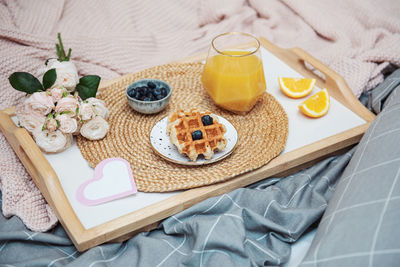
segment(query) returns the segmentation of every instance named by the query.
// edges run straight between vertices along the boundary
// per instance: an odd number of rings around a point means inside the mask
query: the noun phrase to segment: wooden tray
[[[223,194],[248,185],[271,176],[286,175],[297,171],[311,165],[316,161],[347,149],[358,142],[375,117],[372,113],[363,106],[354,95],[342,77],[299,48],[281,49],[263,38],[260,38],[262,46],[301,75],[317,79],[317,84],[320,88],[327,87],[332,97],[363,119],[365,123],[293,150],[284,153],[274,159],[266,165],[254,171],[240,175],[226,182],[184,191],[174,195],[166,199],[88,229],[84,227],[71,206],[57,176],[53,168],[25,129],[17,127],[12,120],[15,108],[10,108],[0,112],[0,128],[17,155],[55,213],[71,239],[80,252],[102,243],[110,241],[122,241],[137,233],[155,228],[159,221],[185,209],[207,198]],[[304,61],[310,64],[325,75],[325,81],[304,67]],[[205,59],[206,53],[198,56],[186,59],[179,62],[191,62]],[[102,83],[100,87],[104,87],[111,83],[124,79],[123,76]],[[264,61],[264,66],[269,63]]]

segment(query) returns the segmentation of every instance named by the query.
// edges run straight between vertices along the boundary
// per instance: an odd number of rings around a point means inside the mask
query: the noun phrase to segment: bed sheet
[[[304,256],[314,236],[316,227],[325,210],[341,176],[357,147],[344,154],[328,158],[307,169],[283,178],[269,178],[247,187],[238,189],[223,195],[208,199],[163,221],[157,229],[139,234],[124,242],[104,244],[90,249],[83,253],[77,251],[60,225],[45,233],[34,232],[27,229],[19,218],[14,215],[8,219],[0,215],[0,263],[12,266],[93,266],[97,265],[128,266],[217,266],[297,266]],[[369,98],[365,96],[361,99],[367,104],[374,101],[364,101]],[[388,94],[380,94],[383,100]]]

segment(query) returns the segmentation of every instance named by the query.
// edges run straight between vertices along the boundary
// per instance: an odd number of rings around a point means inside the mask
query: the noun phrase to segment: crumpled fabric
[[[119,1],[94,0],[82,1],[75,0],[67,1],[40,0],[36,1],[12,0],[0,0],[0,80],[0,110],[20,102],[24,94],[13,89],[6,80],[14,71],[27,71],[37,76],[46,59],[56,57],[55,47],[57,32],[61,32],[65,47],[72,48],[72,59],[76,64],[80,75],[97,74],[105,80],[156,65],[166,63],[207,51],[212,38],[221,33],[231,31],[241,31],[264,37],[282,47],[301,47],[342,75],[357,96],[364,90],[370,89],[383,80],[383,74],[390,65],[400,65],[400,2],[391,0],[375,1],[323,0],[319,1],[271,0],[227,0],[215,1],[209,0],[161,2],[156,0],[142,1],[123,0]],[[0,133],[0,187],[3,197],[3,214],[7,216],[18,215],[31,230],[44,231],[54,226],[56,221],[54,214],[48,206],[3,136]]]

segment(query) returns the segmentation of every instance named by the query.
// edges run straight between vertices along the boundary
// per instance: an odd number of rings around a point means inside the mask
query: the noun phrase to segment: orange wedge
[[[325,89],[324,89],[319,92],[313,95],[307,99],[300,105],[299,106],[299,110],[300,108],[301,112],[310,117],[316,118],[324,115],[328,112],[330,104],[330,97],[327,90]]]
[[[316,81],[316,79],[306,78],[297,78],[279,77],[279,81],[280,87],[284,94],[290,97],[295,98],[300,98],[305,96],[309,94],[313,89],[315,85]]]

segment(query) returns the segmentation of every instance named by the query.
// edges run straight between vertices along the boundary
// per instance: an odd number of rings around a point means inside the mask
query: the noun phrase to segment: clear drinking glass
[[[204,87],[215,103],[217,105],[228,110],[241,113],[250,111],[266,89],[266,85],[260,49],[260,44],[256,37],[249,34],[236,32],[229,32],[217,36],[212,41],[202,76],[202,82]]]

